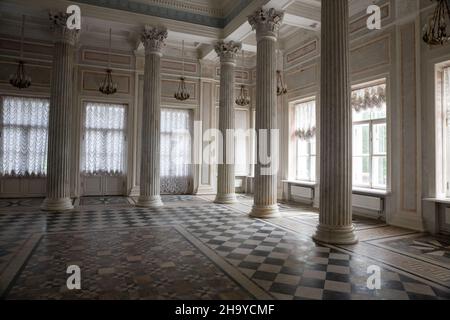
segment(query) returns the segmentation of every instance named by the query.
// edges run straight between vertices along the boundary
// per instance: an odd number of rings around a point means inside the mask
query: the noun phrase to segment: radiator
[[[383,211],[383,199],[378,197],[361,195],[353,194],[352,198],[353,206],[353,207],[376,211],[379,212]]]
[[[293,197],[297,197],[305,199],[312,200],[314,196],[314,192],[312,188],[303,187],[295,186],[291,186],[291,196]]]

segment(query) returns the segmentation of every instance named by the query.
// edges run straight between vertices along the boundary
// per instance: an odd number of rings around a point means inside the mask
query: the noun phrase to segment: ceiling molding
[[[237,1],[230,14],[225,17],[217,15],[217,9],[188,3],[183,1],[163,0],[152,0],[145,3],[134,0],[123,0],[119,1],[113,0],[74,0],[73,2],[81,3],[95,6],[124,11],[174,20],[223,29],[236,16],[254,0],[241,0]]]

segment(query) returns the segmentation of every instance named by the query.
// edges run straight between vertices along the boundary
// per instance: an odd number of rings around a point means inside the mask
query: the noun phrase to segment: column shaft
[[[160,108],[161,98],[161,77],[160,73],[161,57],[161,49],[164,40],[167,36],[166,30],[159,30],[155,28],[146,28],[142,36],[142,40],[144,44],[145,50],[144,88],[143,93],[142,133],[140,183],[140,195],[137,205],[143,207],[155,207],[163,205],[160,195],[160,130],[161,112]]]
[[[235,145],[234,140],[235,118],[235,63],[236,55],[242,45],[232,42],[226,43],[220,42],[214,47],[219,56],[221,61],[220,86],[219,113],[219,129],[223,138],[223,145],[219,147],[219,156],[224,162],[218,164],[218,171],[217,194],[215,202],[224,204],[236,202],[235,187]]]
[[[68,210],[73,208],[72,201],[70,197],[70,143],[71,119],[73,75],[74,65],[74,49],[77,38],[77,31],[68,29],[65,24],[66,18],[64,14],[51,16],[52,27],[55,32],[54,54],[53,59],[51,89],[49,116],[48,143],[47,178],[47,195],[41,207],[43,210],[54,211]]]
[[[349,62],[349,36],[348,27],[349,21],[348,0],[322,0],[322,19],[321,86],[321,107],[320,128],[321,132],[320,163],[321,180],[320,185],[320,223],[314,238],[319,241],[337,244],[348,244],[357,242],[352,223],[352,206],[351,202],[352,190],[352,143],[351,139],[352,129],[352,117],[350,99]]]
[[[277,146],[274,146],[272,137],[278,129],[277,124],[276,63],[276,43],[277,39],[276,34],[284,14],[273,9],[268,10],[259,10],[253,15],[249,17],[249,22],[256,31],[257,43],[256,117],[255,130],[256,128],[257,154],[257,159],[255,169],[254,196],[254,205],[250,215],[254,217],[265,218],[270,218],[279,216],[277,200],[277,181],[278,159],[279,155]],[[269,164],[263,163],[261,156],[264,155],[273,159]]]

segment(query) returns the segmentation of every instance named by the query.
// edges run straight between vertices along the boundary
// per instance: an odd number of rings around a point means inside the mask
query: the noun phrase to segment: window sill
[[[354,187],[352,191],[353,194],[365,195],[374,196],[380,196],[384,197],[390,195],[390,192],[386,190],[373,189],[367,188],[358,188]]]
[[[450,198],[424,198],[423,200],[425,201],[437,203],[449,205],[447,204],[450,204]]]
[[[309,187],[316,187],[317,185],[317,183],[315,182],[304,181],[292,180],[282,180],[283,183],[286,183],[298,186]]]

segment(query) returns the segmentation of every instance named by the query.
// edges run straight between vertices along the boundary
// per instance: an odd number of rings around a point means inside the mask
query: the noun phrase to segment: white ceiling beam
[[[320,22],[300,15],[288,13],[285,12],[283,23],[284,24],[310,30],[316,31],[320,29]],[[233,30],[225,33],[224,41],[234,41],[241,42],[249,36],[253,31],[246,17],[238,17],[240,22]],[[262,1],[262,8],[274,8],[278,10],[286,11],[288,7],[296,2],[296,0],[271,0],[267,1]],[[206,50],[201,54],[201,58],[209,60],[214,59],[216,55],[213,49]],[[256,46],[242,44],[245,51],[256,52]]]
[[[288,13],[285,13],[283,21],[283,25],[284,24],[301,28],[309,30],[316,31],[320,30],[320,25],[321,25],[319,21],[300,16]]]
[[[278,10],[285,10],[292,4],[296,2],[296,0],[270,0],[262,7],[266,9],[274,8]]]

